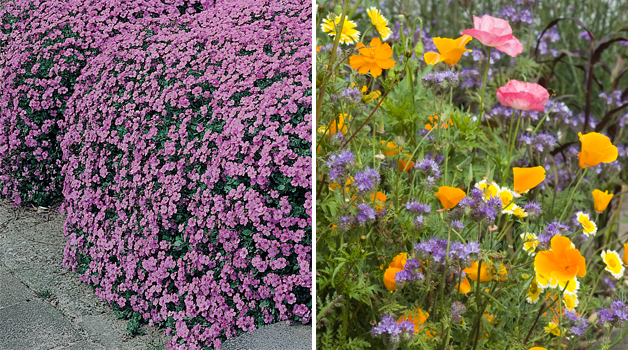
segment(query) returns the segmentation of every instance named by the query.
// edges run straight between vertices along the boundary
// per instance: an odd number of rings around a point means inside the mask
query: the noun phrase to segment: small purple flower
[[[338,154],[334,154],[330,156],[327,162],[327,165],[330,169],[329,176],[330,180],[334,181],[338,179],[344,179],[348,174],[351,168],[354,164],[354,154],[346,149]]]
[[[433,158],[427,157],[420,161],[421,162],[416,163],[414,167],[419,170],[424,174],[431,176],[437,180],[441,177],[440,169],[438,164]]]
[[[404,204],[407,210],[411,211],[417,214],[430,213],[431,211],[431,207],[427,204],[425,204],[415,201]]]
[[[612,312],[611,311],[611,310],[606,309],[602,309],[597,313],[598,319],[599,322],[604,323],[610,322],[614,321],[614,317]]]
[[[424,276],[420,269],[420,261],[413,259],[408,259],[404,266],[404,270],[398,272],[395,276],[395,280],[397,283],[397,285],[401,285],[404,282],[408,282],[420,280],[424,280]]]
[[[423,228],[424,222],[424,216],[420,215],[413,220],[413,221],[417,230],[421,230]]]
[[[349,230],[350,228],[354,223],[356,219],[352,216],[343,216],[339,219],[338,228],[340,231],[345,232]]]
[[[451,222],[451,227],[456,230],[459,231],[460,231],[464,228],[464,224],[460,221],[459,220],[455,220]]]
[[[375,170],[367,167],[367,168],[361,171],[357,172],[354,178],[354,183],[359,192],[368,192],[376,189],[379,184],[380,180],[380,174]]]
[[[366,203],[362,203],[357,205],[358,214],[357,215],[357,219],[360,224],[364,224],[366,222],[370,220],[375,220],[376,216],[376,211],[367,204]]]
[[[529,220],[534,220],[539,217],[542,211],[540,204],[534,201],[533,201],[526,203],[523,207],[524,211],[528,213],[528,216]]]
[[[451,315],[452,317],[452,321],[457,323],[462,321],[463,317],[462,316],[467,310],[466,306],[462,303],[458,301],[454,301],[452,305]]]
[[[585,40],[590,41],[591,41],[591,38],[588,32],[587,31],[583,31],[579,33],[579,37],[583,37]]]
[[[355,104],[360,102],[362,97],[362,95],[361,91],[355,88],[348,88],[350,89],[346,89],[340,94],[350,103]]]

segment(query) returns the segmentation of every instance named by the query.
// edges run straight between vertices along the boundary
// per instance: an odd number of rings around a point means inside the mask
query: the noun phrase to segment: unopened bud
[[[340,16],[342,13],[342,6],[339,4],[337,4],[334,8],[334,13],[335,13]]]
[[[420,40],[416,45],[414,49],[414,53],[417,58],[421,57],[423,55],[424,49],[423,44]]]
[[[409,58],[412,56],[413,52],[409,50],[406,50],[405,55],[408,59]]]
[[[366,236],[364,235],[362,235],[361,238],[362,240],[366,240]]]
[[[404,23],[405,21],[405,16],[403,14],[399,14],[401,15],[398,15],[398,19],[400,23]]]

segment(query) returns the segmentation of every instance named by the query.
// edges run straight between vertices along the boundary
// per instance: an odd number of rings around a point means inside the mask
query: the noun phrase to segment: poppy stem
[[[483,107],[484,95],[485,88],[486,84],[487,76],[490,64],[490,59],[491,51],[492,47],[489,46],[488,48],[487,63],[485,71],[484,76],[482,87],[480,105],[480,116],[479,118],[480,124],[482,119],[484,111]],[[488,125],[492,133],[492,127],[491,129],[490,123],[487,122]]]
[[[588,168],[585,168],[580,178],[575,186],[572,190],[569,196],[564,209],[559,219],[559,222],[562,222],[563,219],[570,206],[571,202],[571,200],[575,192],[586,173]]]

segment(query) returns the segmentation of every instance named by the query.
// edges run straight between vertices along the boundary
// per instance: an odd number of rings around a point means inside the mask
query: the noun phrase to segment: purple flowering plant
[[[62,211],[66,214],[64,265],[93,287],[99,297],[130,319],[131,332],[141,323],[164,327],[170,338],[167,349],[217,349],[227,339],[277,321],[309,323],[312,317],[311,128],[311,5],[297,1],[67,1],[22,0],[0,5],[0,74],[4,85],[0,93],[0,194],[19,206],[31,203],[46,205],[63,195]]]
[[[320,1],[317,9],[316,144],[317,309],[326,322],[317,322],[317,348],[438,349],[486,349],[509,348],[584,349],[594,341],[603,340],[605,331],[621,328],[625,307],[603,307],[601,300],[622,295],[627,285],[621,283],[628,260],[619,230],[621,196],[628,187],[626,118],[628,75],[612,67],[622,48],[623,34],[592,20],[610,14],[585,4],[572,9],[557,0],[521,0],[499,3],[486,1],[429,1],[353,4]],[[490,35],[499,36],[505,25],[505,20],[522,51],[514,54],[509,46],[482,44]],[[505,88],[515,82],[534,85],[543,95],[538,106],[514,103],[535,100],[533,88],[522,88],[521,96]],[[596,30],[586,43],[578,35],[582,26]],[[461,37],[461,32],[472,27],[489,31],[485,37],[469,30],[470,38]],[[481,25],[475,24],[484,14],[495,18]],[[334,297],[341,294],[343,307],[335,308]],[[609,157],[590,161],[594,152]],[[593,322],[600,312],[607,322]],[[612,15],[619,20],[627,18],[625,13]]]

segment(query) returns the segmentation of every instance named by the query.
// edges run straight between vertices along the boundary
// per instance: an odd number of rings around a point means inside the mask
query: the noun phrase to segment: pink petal
[[[512,39],[507,41],[503,44],[499,46],[495,46],[496,49],[509,55],[512,57],[515,57],[522,52],[523,48],[523,46],[513,35]]]

